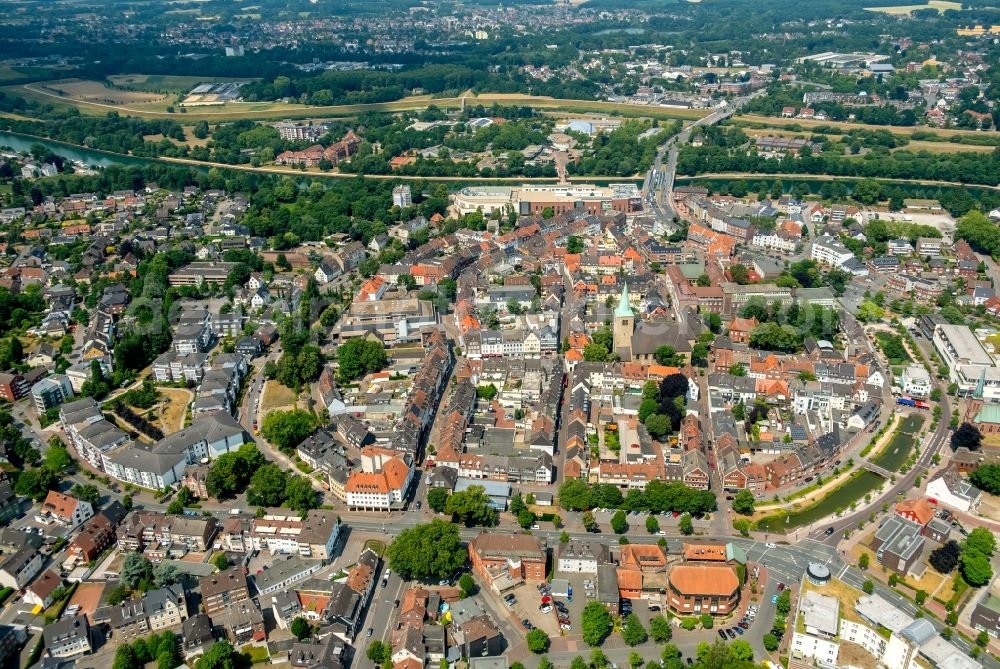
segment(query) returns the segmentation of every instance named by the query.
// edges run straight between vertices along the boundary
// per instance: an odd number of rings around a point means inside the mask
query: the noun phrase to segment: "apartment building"
[[[126,601],[116,606],[108,607],[106,611],[98,610],[101,617],[106,616],[110,626],[121,639],[128,640],[147,635],[160,630],[179,625],[187,618],[187,607],[184,589],[180,584],[174,584],[144,593],[140,596]]]
[[[253,547],[258,550],[268,549],[272,554],[287,554],[316,559],[326,562],[333,558],[333,552],[340,534],[341,528],[338,515],[331,510],[311,509],[303,519],[296,515],[286,515],[282,513],[268,513],[252,522],[249,537]]]
[[[546,578],[547,550],[538,538],[530,535],[483,532],[469,542],[468,549],[473,570],[498,592],[503,592],[526,580],[540,581]]]
[[[199,587],[202,597],[202,604],[207,614],[211,617],[226,611],[231,604],[248,601],[250,597],[246,574],[241,567],[232,567],[218,573],[199,579]]]

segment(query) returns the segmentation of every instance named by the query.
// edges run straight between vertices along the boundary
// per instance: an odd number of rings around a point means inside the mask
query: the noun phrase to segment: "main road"
[[[671,196],[674,184],[679,146],[689,141],[694,128],[718,123],[734,114],[748,101],[764,93],[762,89],[748,96],[735,98],[706,116],[695,120],[676,135],[667,140],[659,149],[652,167],[646,174],[643,185],[642,194],[644,203],[651,208],[662,228],[671,229],[675,213],[671,205]]]

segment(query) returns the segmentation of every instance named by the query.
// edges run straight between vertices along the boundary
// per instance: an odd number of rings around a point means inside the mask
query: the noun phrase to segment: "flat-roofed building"
[[[238,264],[230,262],[214,261],[212,262],[193,262],[176,270],[168,276],[168,281],[171,286],[198,285],[205,283],[215,283],[222,287],[232,270]]]
[[[959,385],[959,393],[966,394],[973,392],[984,372],[994,366],[993,360],[971,329],[964,325],[938,324],[934,329],[932,341],[937,352],[948,370],[950,381]]]

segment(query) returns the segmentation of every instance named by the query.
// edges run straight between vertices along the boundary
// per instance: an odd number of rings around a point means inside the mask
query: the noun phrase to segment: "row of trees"
[[[625,497],[616,486],[609,484],[589,484],[576,478],[565,481],[560,487],[559,494],[560,505],[565,509],[573,511],[585,511],[596,508],[620,508],[627,511],[642,510],[657,513],[669,512],[688,513],[696,516],[716,510],[717,502],[714,494],[694,489],[677,482],[650,481],[645,490],[630,490]]]

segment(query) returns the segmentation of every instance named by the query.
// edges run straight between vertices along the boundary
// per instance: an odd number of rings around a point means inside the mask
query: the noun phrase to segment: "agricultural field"
[[[977,152],[987,153],[994,150],[994,146],[945,142],[940,142],[924,140],[910,140],[907,144],[893,149],[892,152],[902,151],[938,153]],[[779,128],[756,128],[746,127],[742,130],[751,138],[771,136],[782,137],[798,137],[810,139],[817,137],[826,137],[833,141],[843,136],[840,135],[829,135],[818,133],[813,133],[807,130],[796,131]],[[900,133],[899,137],[904,137],[909,133]]]
[[[918,10],[935,9],[940,13],[949,10],[962,10],[962,3],[948,0],[928,0],[927,4],[915,5],[887,6],[875,7],[867,7],[865,11],[870,11],[883,13],[891,15],[907,15]]]
[[[786,128],[798,126],[804,132],[816,127],[835,127],[847,131],[854,129],[882,130],[901,135],[911,135],[918,132],[931,132],[940,137],[984,137],[992,134],[980,131],[940,128],[925,126],[889,126],[837,121],[821,121],[808,119],[782,118],[748,114],[733,116],[733,123],[743,126],[750,124],[771,128]]]
[[[83,114],[103,115],[112,110],[121,114],[147,118],[178,117],[178,120],[193,122],[198,120],[219,121],[243,119],[258,120],[312,118],[340,118],[366,112],[385,112],[419,110],[432,104],[442,108],[456,108],[462,106],[462,97],[434,98],[424,95],[389,102],[346,105],[316,106],[275,102],[230,102],[211,106],[179,108],[171,114],[166,108],[175,103],[176,95],[169,96],[141,91],[120,91],[108,88],[101,82],[87,81],[69,91],[63,83],[56,86],[54,82],[5,87],[4,92],[65,108],[76,108]],[[709,110],[664,108],[597,101],[555,99],[544,96],[486,93],[465,96],[465,104],[493,104],[530,106],[539,109],[554,109],[566,113],[593,113],[664,119],[696,119],[707,115]],[[150,76],[127,85],[155,90],[183,90],[182,83],[203,82],[203,77],[163,77],[161,83]],[[130,75],[132,79],[145,75]]]
[[[108,87],[104,82],[88,80],[66,79],[32,84],[24,88],[66,99],[86,103],[94,103],[106,105],[129,105],[155,103],[164,101],[167,97],[163,94],[138,91],[120,90]]]

